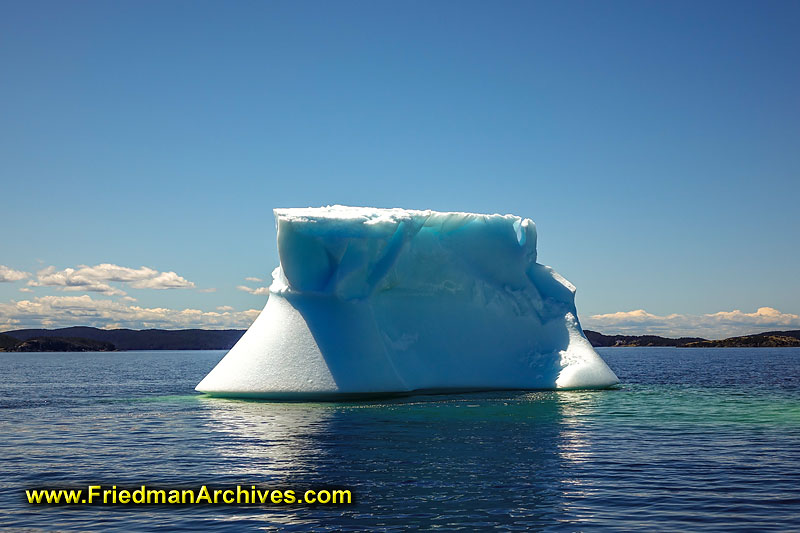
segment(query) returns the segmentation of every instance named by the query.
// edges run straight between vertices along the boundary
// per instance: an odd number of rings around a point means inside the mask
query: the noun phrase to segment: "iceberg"
[[[195,389],[213,396],[295,400],[333,400],[378,395],[488,390],[575,389],[606,388],[619,383],[617,377],[594,350],[580,327],[574,302],[575,287],[548,266],[537,263],[536,230],[533,220],[509,215],[335,206],[319,208],[275,209],[279,266],[274,270],[267,305],[239,341]]]

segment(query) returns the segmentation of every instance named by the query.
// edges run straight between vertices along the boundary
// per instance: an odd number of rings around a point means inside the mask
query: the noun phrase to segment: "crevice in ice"
[[[523,220],[519,219],[513,222],[513,226],[519,245],[524,247],[526,238],[525,232],[522,229],[522,221]]]

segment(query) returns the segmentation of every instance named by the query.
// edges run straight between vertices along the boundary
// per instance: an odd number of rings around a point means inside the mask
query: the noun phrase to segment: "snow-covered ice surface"
[[[275,209],[280,266],[274,270],[268,302],[259,317],[219,364],[199,384],[196,390],[218,396],[305,400],[332,399],[377,394],[505,389],[548,389],[605,388],[619,383],[617,378],[591,346],[581,330],[574,303],[575,287],[552,269],[536,262],[536,224],[518,216],[334,206],[322,208]]]

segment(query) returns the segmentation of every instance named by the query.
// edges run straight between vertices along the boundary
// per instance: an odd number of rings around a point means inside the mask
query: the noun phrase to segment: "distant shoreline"
[[[161,350],[229,350],[247,330],[232,329],[226,330],[210,330],[198,329],[172,330],[150,329],[145,330],[115,329],[110,330],[77,326],[57,329],[28,329],[8,331],[0,334],[0,352],[54,352]],[[608,335],[585,329],[585,334],[594,347],[640,347],[659,346],[684,347],[800,347],[800,330],[786,331],[772,331],[717,340],[712,340],[696,337],[671,338],[651,335]]]
[[[0,351],[13,352],[66,351],[123,351],[146,350],[228,350],[239,340],[246,330],[211,330],[197,329],[173,330],[149,329],[145,330],[115,329],[108,330],[91,327],[78,326],[58,329],[28,329],[8,331],[0,334]]]
[[[686,348],[735,347],[800,347],[800,330],[784,331],[772,331],[742,336],[736,336],[718,340],[712,340],[696,337],[671,338],[651,335],[632,336],[628,335],[606,335],[590,330],[583,330],[587,337],[594,347],[633,347],[668,346]]]

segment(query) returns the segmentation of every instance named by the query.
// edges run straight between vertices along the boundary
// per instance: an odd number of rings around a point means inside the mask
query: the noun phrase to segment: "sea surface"
[[[587,392],[510,392],[416,397],[352,403],[278,403],[216,399],[194,393],[193,388],[225,352],[0,353],[0,527],[18,530],[177,531],[287,529],[398,531],[413,528],[473,531],[491,527],[539,531],[775,531],[800,530],[800,349],[729,349],[611,348],[598,350],[624,383],[618,390]],[[356,502],[346,507],[264,506],[33,506],[25,502],[24,489],[47,487],[80,488],[93,484],[136,487],[144,483],[151,486],[248,485],[289,488],[350,487]]]

